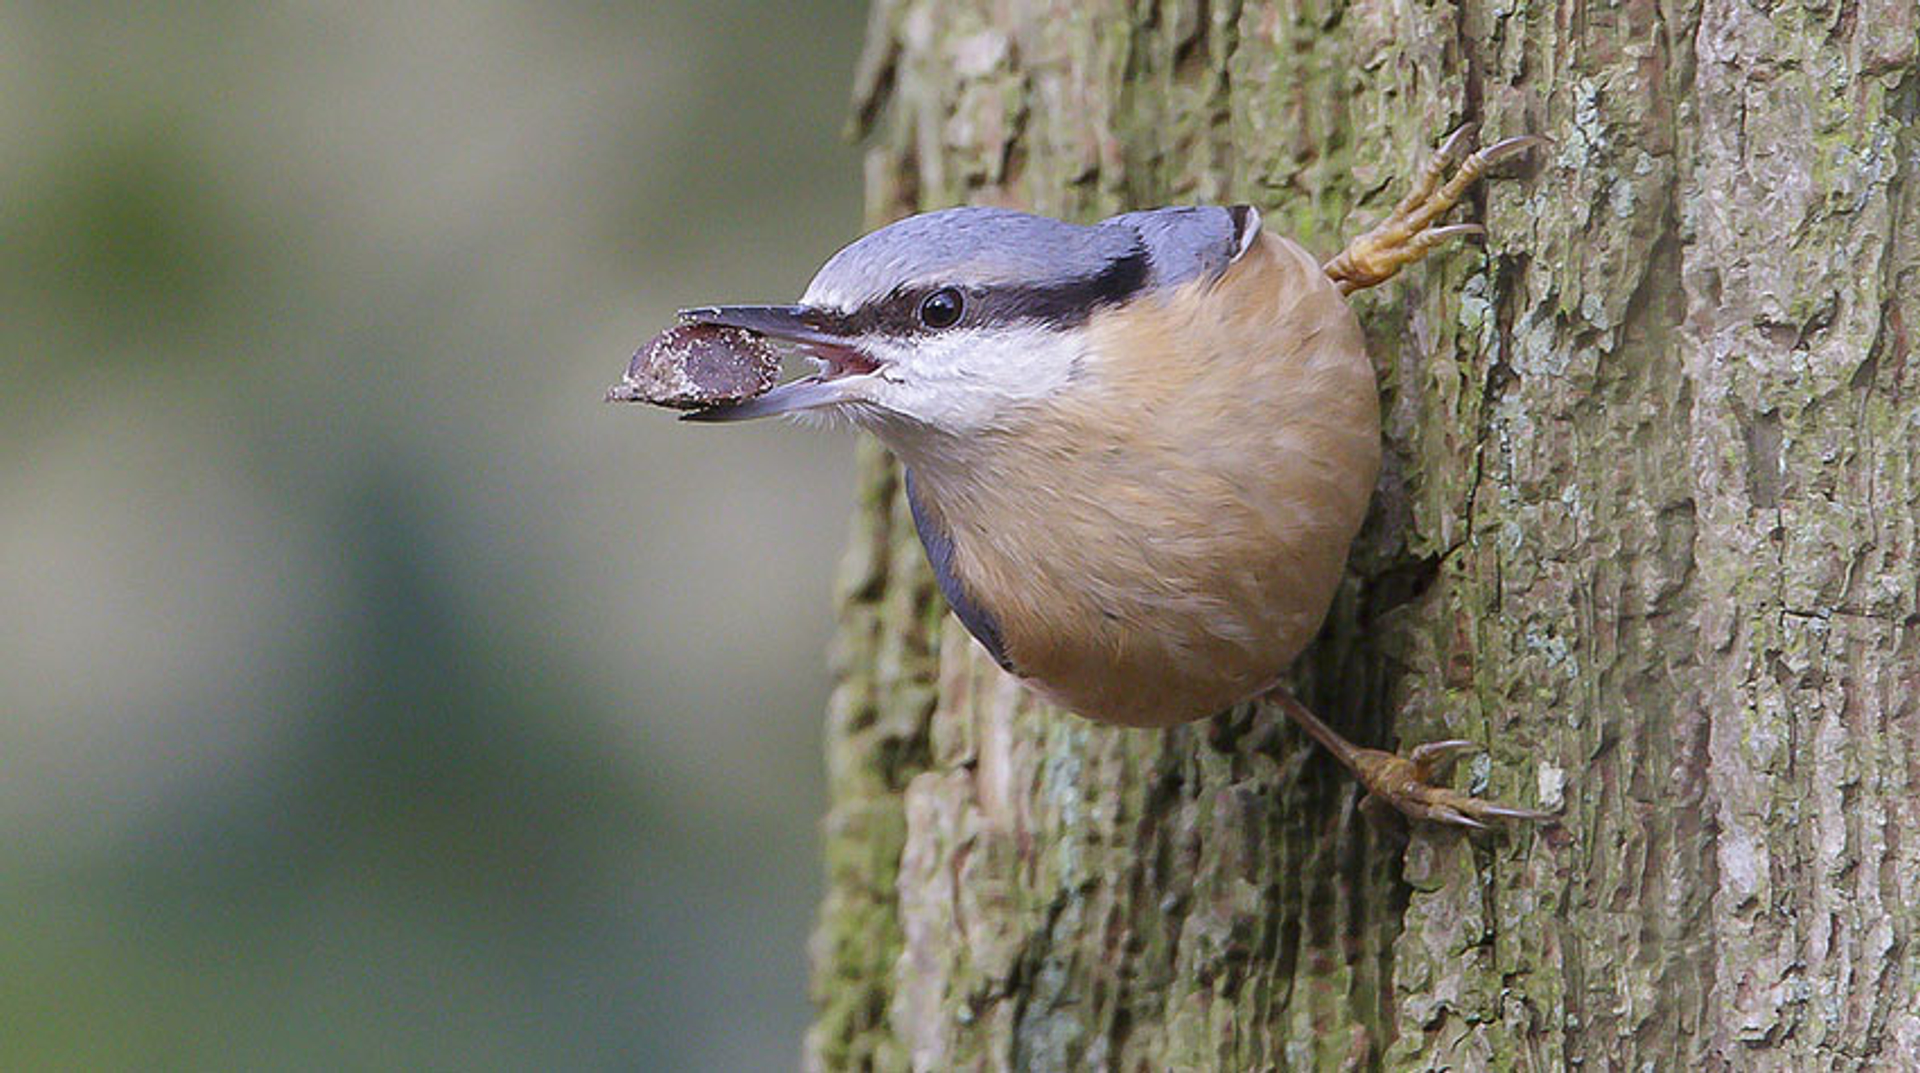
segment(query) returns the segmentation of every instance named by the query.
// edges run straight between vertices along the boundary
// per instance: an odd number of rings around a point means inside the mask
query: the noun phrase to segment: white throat
[[[977,434],[1005,421],[1015,411],[1048,398],[1065,388],[1077,373],[1087,353],[1084,333],[1024,325],[989,329],[962,329],[925,336],[908,343],[875,345],[873,353],[883,364],[862,392],[863,400],[882,412],[877,414],[862,406],[853,419],[872,428],[897,449],[907,446],[894,440],[912,435],[912,426],[933,437]]]

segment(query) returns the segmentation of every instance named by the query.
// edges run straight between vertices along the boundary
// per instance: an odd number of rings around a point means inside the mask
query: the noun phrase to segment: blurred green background
[[[804,944],[813,909],[830,579],[849,515],[852,444],[842,435],[775,425],[710,429],[599,401],[633,348],[688,303],[789,299],[859,224],[859,154],[839,137],[865,12],[855,4],[438,2],[121,5],[11,2],[0,10],[0,323],[6,373],[0,446],[0,1068],[792,1068],[807,1015]]]

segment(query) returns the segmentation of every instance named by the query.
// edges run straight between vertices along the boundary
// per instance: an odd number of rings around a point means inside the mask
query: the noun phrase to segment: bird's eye
[[[948,287],[934,291],[925,298],[920,307],[919,318],[925,326],[935,329],[944,329],[957,323],[963,313],[963,298],[958,290]]]

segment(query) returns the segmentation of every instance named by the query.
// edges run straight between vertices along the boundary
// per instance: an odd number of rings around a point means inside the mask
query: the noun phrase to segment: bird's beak
[[[759,396],[738,403],[724,404],[684,414],[682,420],[712,422],[735,421],[822,408],[849,400],[848,380],[874,372],[878,363],[860,350],[856,342],[836,325],[835,315],[805,305],[771,306],[698,307],[679,311],[680,318],[688,323],[729,327],[755,332],[775,340],[792,343],[821,364],[819,373],[782,384]]]

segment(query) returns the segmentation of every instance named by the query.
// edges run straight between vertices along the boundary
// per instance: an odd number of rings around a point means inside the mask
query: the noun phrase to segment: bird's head
[[[826,261],[797,305],[700,307],[680,313],[689,322],[742,328],[797,345],[822,364],[819,373],[779,386],[757,398],[692,414],[694,420],[730,421],[780,414],[836,416],[873,429],[891,440],[923,431],[964,436],[990,426],[1014,408],[1041,403],[1070,384],[1090,356],[1085,327],[1095,315],[1156,296],[1194,278],[1219,275],[1258,235],[1259,216],[1251,207],[1172,208],[1125,214],[1093,225],[1077,225],[1007,209],[955,208],[910,217],[864,236]]]

